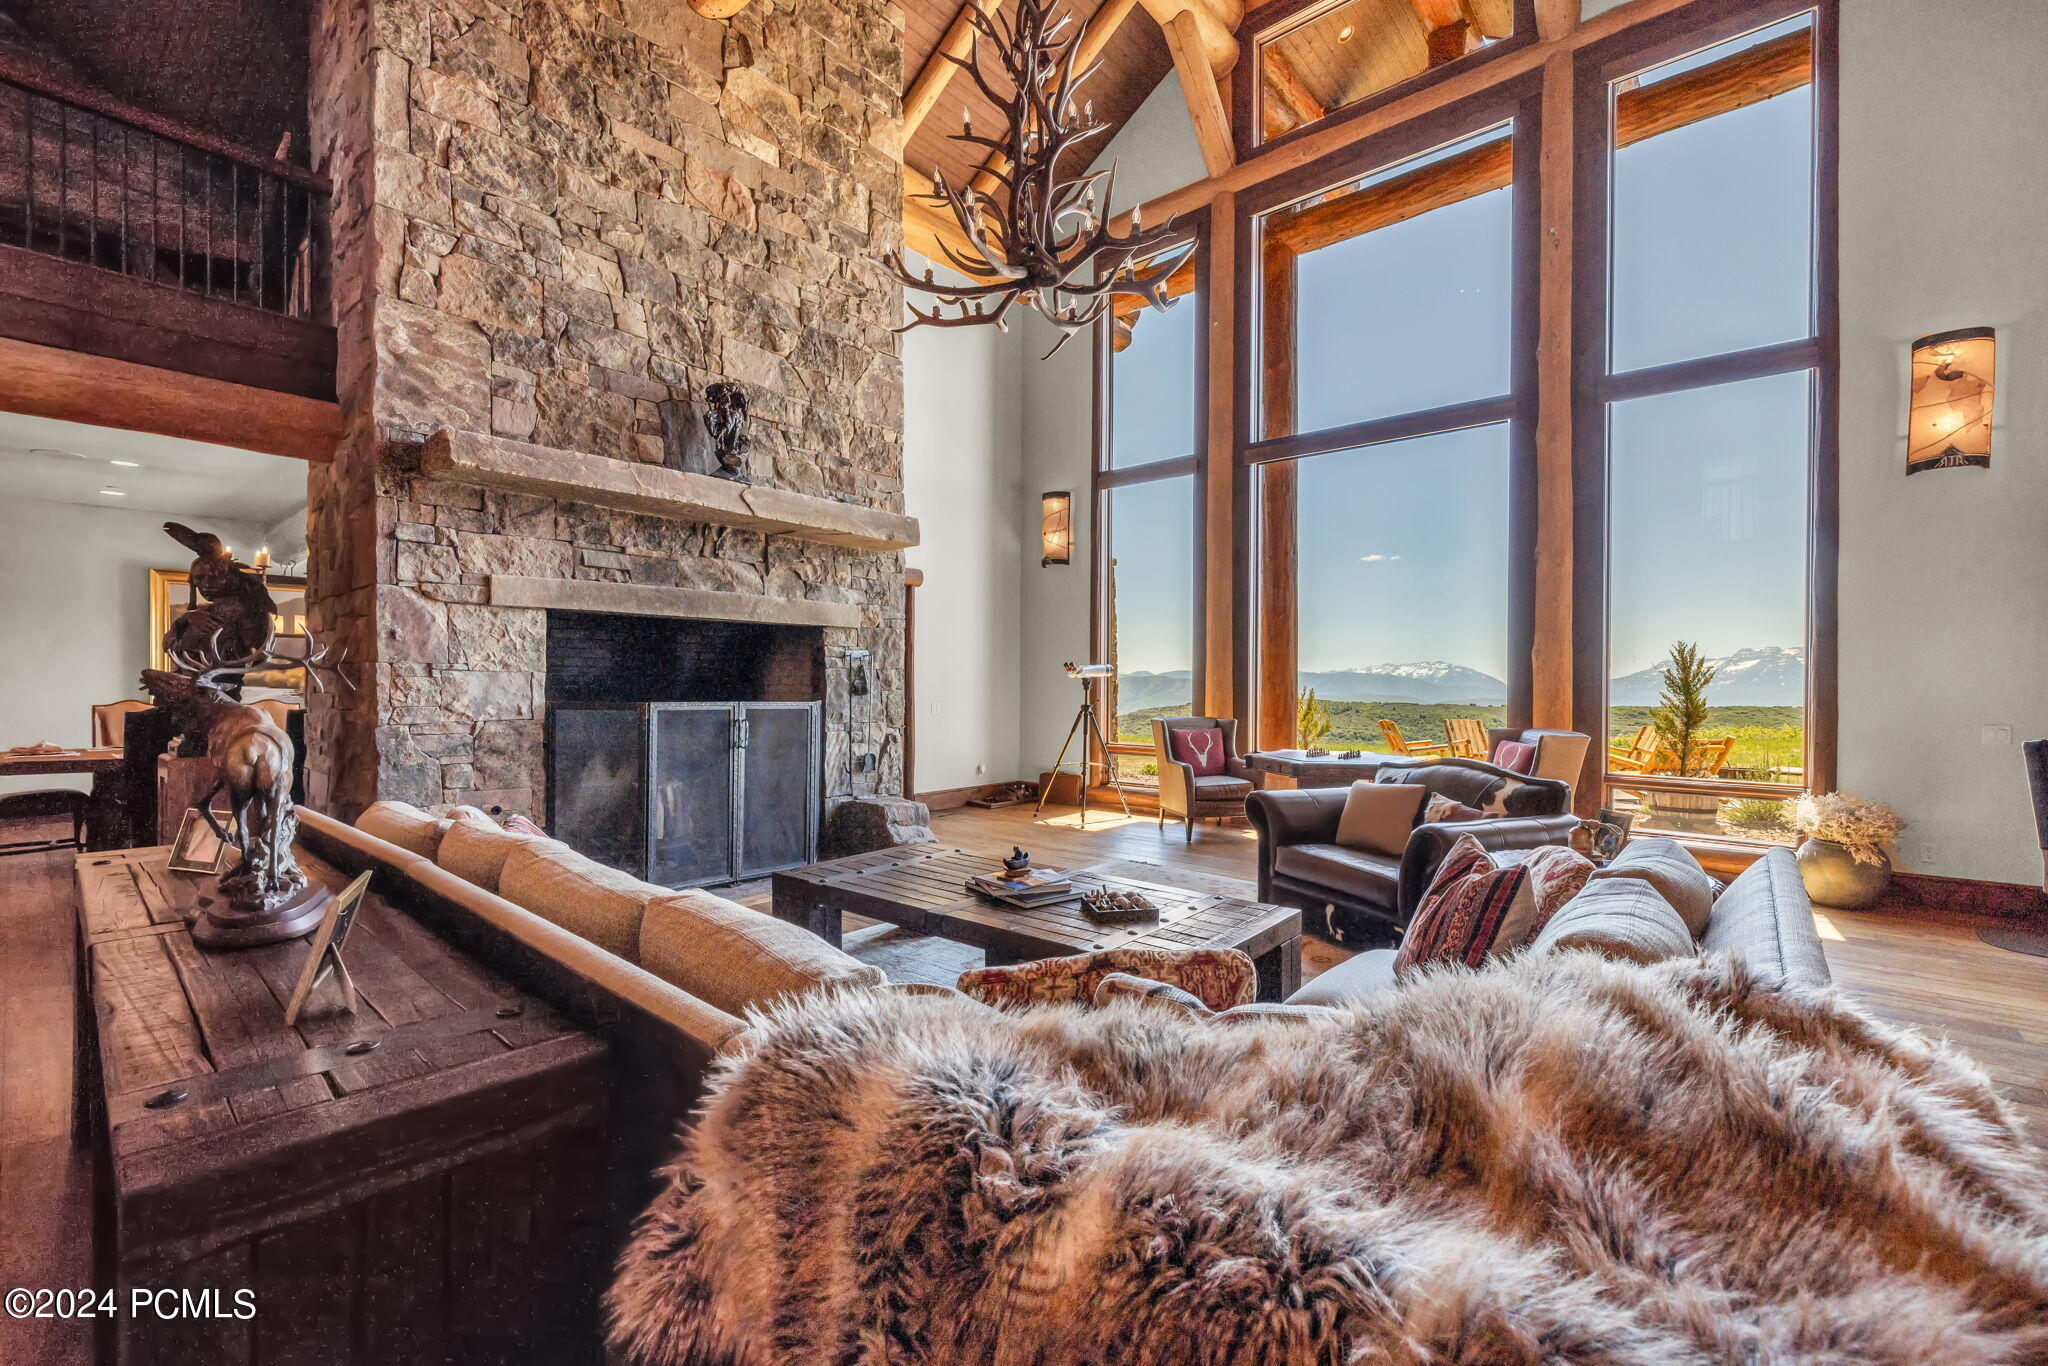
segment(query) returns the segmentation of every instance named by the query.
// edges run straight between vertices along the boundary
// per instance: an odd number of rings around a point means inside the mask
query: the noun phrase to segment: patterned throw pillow
[[[1527,775],[1532,772],[1536,753],[1536,746],[1530,743],[1511,741],[1500,741],[1494,748],[1489,760],[1494,765],[1516,773]]]
[[[1174,986],[1191,994],[1211,1010],[1222,1011],[1253,1000],[1257,976],[1251,957],[1235,949],[1166,950],[1126,948],[1042,960],[1009,966],[974,969],[962,974],[956,984],[962,992],[989,1005],[1006,1006],[1092,1001],[1103,979],[1113,973],[1127,974]]]
[[[1475,807],[1469,806],[1437,793],[1431,793],[1422,819],[1427,824],[1470,821],[1483,818],[1487,814]]]
[[[504,829],[515,833],[526,834],[542,838],[547,834],[537,823],[522,814],[515,813],[505,816],[502,823]]]
[[[1190,766],[1195,776],[1213,776],[1222,773],[1224,765],[1224,746],[1222,729],[1215,727],[1199,728],[1177,728],[1168,731],[1169,751],[1175,759]]]
[[[1429,962],[1457,962],[1476,968],[1488,957],[1524,946],[1584,886],[1593,866],[1581,856],[1564,846],[1547,846],[1533,851],[1510,867],[1497,867],[1475,838],[1462,836],[1440,866],[1403,939],[1394,964],[1397,977]]]

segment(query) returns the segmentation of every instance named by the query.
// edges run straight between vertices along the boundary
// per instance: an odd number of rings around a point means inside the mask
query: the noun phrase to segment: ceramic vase
[[[1813,901],[1823,905],[1847,909],[1860,909],[1873,904],[1888,888],[1890,877],[1890,864],[1880,855],[1880,864],[1874,865],[1857,861],[1845,845],[1821,839],[1808,839],[1797,848],[1796,855],[1805,888]]]

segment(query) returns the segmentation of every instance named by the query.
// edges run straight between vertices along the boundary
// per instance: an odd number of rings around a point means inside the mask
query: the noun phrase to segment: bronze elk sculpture
[[[191,931],[196,942],[219,948],[275,943],[304,933],[319,920],[327,897],[310,884],[291,853],[298,823],[291,798],[294,750],[291,739],[261,708],[240,701],[239,686],[248,674],[275,668],[302,668],[305,680],[323,691],[322,672],[339,670],[322,647],[294,659],[274,650],[274,604],[262,571],[236,560],[217,536],[166,522],[165,531],[196,554],[189,576],[197,601],[168,627],[163,644],[174,670],[145,670],[142,685],[177,722],[187,755],[204,754],[216,771],[212,786],[194,803],[204,822],[241,857],[220,879],[221,901],[209,905]],[[224,791],[230,811],[225,826],[215,815],[212,804]]]

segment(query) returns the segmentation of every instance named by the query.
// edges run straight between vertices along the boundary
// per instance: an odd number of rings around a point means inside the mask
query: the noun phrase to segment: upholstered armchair
[[[1443,858],[1460,836],[1471,835],[1490,851],[1528,849],[1567,842],[1579,820],[1569,813],[1571,788],[1565,782],[1513,773],[1480,761],[1453,758],[1420,765],[1381,767],[1376,781],[1414,784],[1482,813],[1478,819],[1418,823],[1398,859],[1336,844],[1338,826],[1350,788],[1259,791],[1248,798],[1245,812],[1258,837],[1258,896],[1261,901],[1297,907],[1318,917],[1328,907],[1327,931],[1340,942],[1389,942],[1407,925]]]
[[[1161,828],[1170,816],[1184,821],[1187,841],[1191,843],[1195,819],[1235,817],[1245,815],[1245,801],[1254,789],[1250,774],[1237,750],[1235,718],[1177,717],[1151,720],[1158,774]],[[1215,773],[1199,774],[1195,764],[1178,755],[1172,737],[1178,732],[1191,738],[1182,741],[1182,752],[1207,753],[1213,745]]]
[[[1575,785],[1580,781],[1586,757],[1592,741],[1589,735],[1573,731],[1542,729],[1488,728],[1486,732],[1487,752],[1473,757],[1490,759],[1495,746],[1505,741],[1535,745],[1535,753],[1530,775]]]

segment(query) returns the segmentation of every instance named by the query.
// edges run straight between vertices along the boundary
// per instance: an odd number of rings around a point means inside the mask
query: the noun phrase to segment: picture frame
[[[331,896],[321,918],[309,938],[309,950],[285,1010],[285,1028],[292,1028],[313,990],[331,974],[337,977],[343,990],[345,1007],[350,1014],[356,1013],[359,1006],[358,993],[341,954],[363,896],[372,878],[370,870],[356,877],[342,892]]]
[[[172,871],[196,874],[219,874],[224,871],[235,851],[233,846],[220,838],[195,806],[185,811],[166,866]]]
[[[148,571],[150,611],[149,668],[168,671],[171,666],[162,644],[171,622],[195,603],[187,568],[153,568]],[[278,609],[272,620],[278,654],[303,658],[306,624],[306,580],[301,577],[266,574],[265,580]]]

